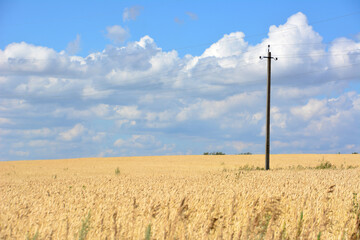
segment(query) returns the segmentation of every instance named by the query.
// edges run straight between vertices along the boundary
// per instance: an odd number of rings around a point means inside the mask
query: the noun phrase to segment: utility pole
[[[260,56],[260,59],[267,58],[267,101],[266,120],[266,144],[265,163],[265,169],[268,170],[270,169],[270,161],[269,157],[270,153],[270,104],[271,84],[271,59],[278,60],[278,58],[271,57],[270,46],[269,44],[268,47],[268,56]]]

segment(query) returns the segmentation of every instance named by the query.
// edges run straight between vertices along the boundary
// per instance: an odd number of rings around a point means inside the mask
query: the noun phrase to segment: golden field
[[[271,155],[270,166],[272,170],[268,171],[256,170],[256,167],[264,167],[264,155],[187,156],[100,158],[53,160],[0,162],[0,239],[173,239],[359,239],[360,227],[360,154],[311,155]],[[315,169],[320,163],[330,162],[336,169]]]

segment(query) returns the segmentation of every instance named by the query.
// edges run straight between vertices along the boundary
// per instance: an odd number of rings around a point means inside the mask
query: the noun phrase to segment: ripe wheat
[[[360,229],[360,168],[354,167],[360,164],[360,156],[344,155],[273,155],[271,161],[274,169],[269,171],[256,170],[256,167],[263,167],[264,157],[260,155],[249,156],[189,156],[92,159],[6,162],[0,163],[0,239],[23,239],[29,236],[35,236],[39,239],[78,239],[82,236],[88,239],[320,239],[359,239]],[[330,161],[337,169],[315,169],[322,161]]]

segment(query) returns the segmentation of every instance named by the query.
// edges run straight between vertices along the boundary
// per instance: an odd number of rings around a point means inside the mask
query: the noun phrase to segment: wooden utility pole
[[[270,121],[270,104],[271,84],[271,59],[278,60],[278,58],[271,57],[270,46],[269,44],[268,47],[268,56],[260,56],[260,59],[267,58],[267,100],[266,119],[266,144],[265,163],[265,169],[268,170],[270,169]]]

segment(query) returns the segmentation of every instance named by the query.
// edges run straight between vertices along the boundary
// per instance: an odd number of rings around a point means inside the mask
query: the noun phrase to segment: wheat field
[[[264,165],[264,155],[187,156],[99,158],[0,162],[0,239],[352,239],[360,239],[360,154],[304,155],[271,155],[270,171],[256,170]]]

